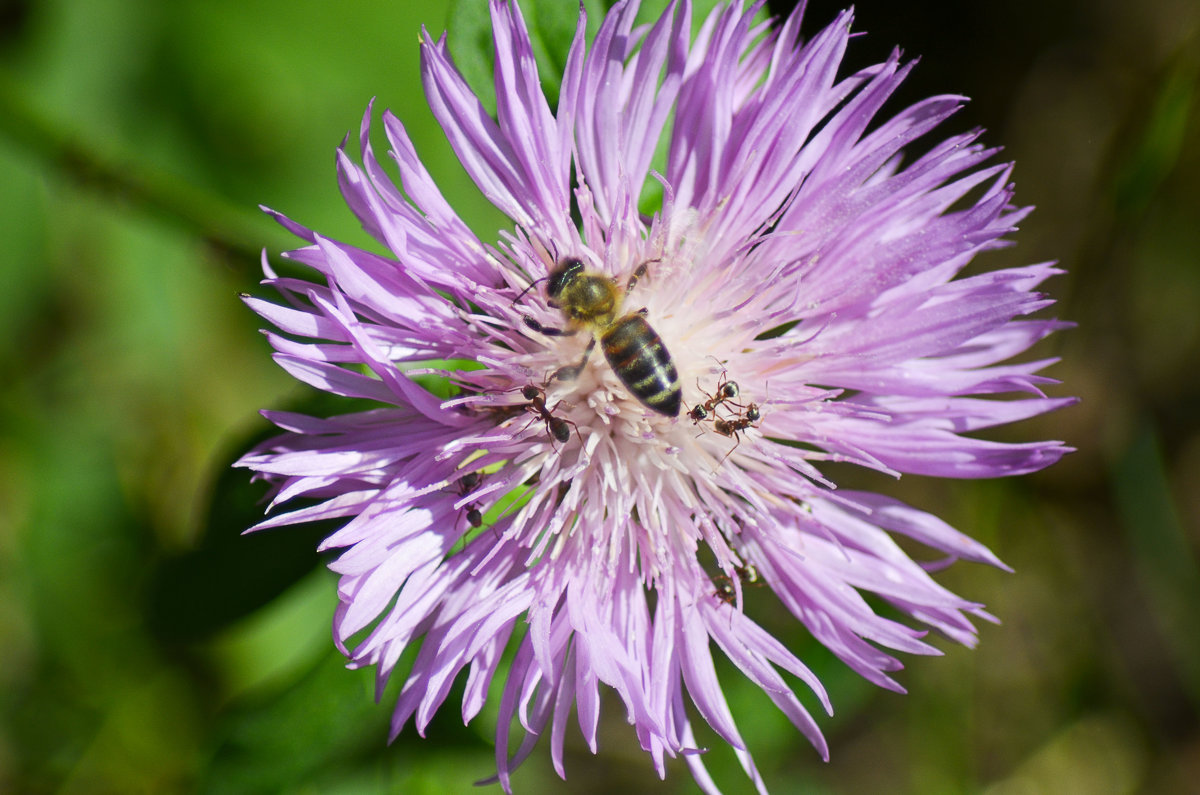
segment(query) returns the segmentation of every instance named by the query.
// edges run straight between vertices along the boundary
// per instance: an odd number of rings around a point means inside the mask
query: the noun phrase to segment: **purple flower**
[[[851,33],[849,12],[803,43],[798,12],[777,27],[760,24],[738,4],[715,9],[693,39],[690,3],[673,3],[653,25],[634,28],[637,3],[617,3],[589,44],[580,19],[554,110],[544,98],[524,21],[516,4],[494,0],[496,117],[489,116],[451,62],[444,39],[423,41],[423,77],[429,103],[471,178],[514,225],[491,244],[477,239],[440,194],[395,116],[382,117],[401,180],[388,178],[369,144],[370,109],[361,126],[362,166],[339,152],[339,183],[345,199],[386,256],[332,240],[277,215],[306,245],[286,255],[313,270],[316,281],[266,274],[286,303],[246,301],[281,332],[269,334],[279,364],[301,381],[334,394],[373,401],[380,407],[326,418],[266,412],[283,431],[239,461],[273,483],[273,507],[304,497],[304,504],[256,525],[262,529],[324,519],[345,520],[321,548],[340,550],[335,640],[354,666],[374,666],[381,691],[410,643],[420,647],[394,708],[393,737],[411,720],[422,733],[465,667],[464,720],[479,714],[510,643],[516,650],[502,685],[496,753],[501,785],[546,732],[559,775],[570,710],[594,752],[601,684],[615,691],[660,776],[667,756],[683,755],[703,789],[712,793],[685,702],[734,749],[749,776],[764,789],[714,673],[713,644],[782,709],[824,758],[829,752],[817,724],[781,673],[794,675],[830,713],[828,694],[800,659],[742,612],[743,587],[756,579],[770,588],[810,633],[864,678],[896,691],[894,652],[937,654],[922,638],[930,628],[970,646],[983,608],[940,587],[929,573],[958,558],[1004,566],[987,548],[929,514],[882,495],[837,489],[821,472],[821,461],[851,462],[896,476],[990,477],[1038,471],[1068,452],[1058,441],[1006,445],[973,433],[1069,404],[1041,395],[1043,361],[1005,363],[1065,323],[1025,318],[1052,303],[1034,289],[1057,270],[1049,263],[958,276],[978,253],[997,247],[1028,210],[1011,206],[1010,164],[983,165],[994,153],[973,132],[952,137],[910,160],[900,152],[959,109],[963,97],[937,96],[882,118],[878,111],[912,67],[898,57],[846,77],[836,74]],[[902,552],[894,537],[907,536],[933,551],[922,564]],[[911,619],[912,626],[875,613],[870,594]],[[519,749],[507,745],[514,717],[526,732]]]

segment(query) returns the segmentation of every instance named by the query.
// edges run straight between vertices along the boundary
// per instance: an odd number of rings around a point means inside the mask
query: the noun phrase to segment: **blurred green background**
[[[384,745],[394,688],[375,706],[370,672],[347,672],[328,638],[335,583],[313,550],[325,527],[240,537],[259,512],[261,490],[227,465],[266,429],[260,407],[326,409],[276,369],[239,292],[257,289],[259,248],[275,253],[295,243],[255,208],[262,202],[329,236],[365,241],[336,190],[333,150],[373,98],[400,115],[445,192],[486,240],[502,222],[471,189],[423,104],[418,73],[418,28],[441,32],[452,13],[448,1],[182,0],[1,0],[0,14],[0,398],[0,791],[17,793],[166,792],[465,792],[492,771],[493,712],[464,729],[452,696],[423,741],[410,729],[391,747]],[[942,643],[945,657],[906,660],[905,697],[871,688],[803,637],[764,593],[749,594],[751,612],[804,653],[828,684],[838,714],[824,721],[834,756],[825,765],[759,692],[727,670],[727,693],[773,793],[1108,793],[1185,791],[1200,775],[1200,574],[1200,122],[1200,7],[1191,0],[1023,0],[984,4],[862,0],[850,64],[879,61],[895,43],[923,59],[894,106],[934,93],[963,93],[975,99],[943,132],[980,126],[1017,161],[1018,201],[1039,206],[1010,249],[991,256],[993,266],[1059,259],[1070,272],[1052,283],[1057,315],[1080,323],[1034,351],[1064,357],[1050,372],[1081,405],[1005,431],[1005,438],[1062,438],[1080,450],[1047,472],[1013,481],[940,482],[911,478],[881,487],[940,515],[989,544],[1017,573],[961,564],[940,576],[952,589],[985,603],[1005,623],[984,626],[975,652]],[[612,700],[603,713],[599,759],[568,731],[568,783],[558,781],[542,748],[515,776],[519,792],[697,792],[682,764],[660,784]],[[729,752],[714,751],[710,764],[729,793],[747,790]],[[839,3],[810,2],[807,32],[830,21]]]

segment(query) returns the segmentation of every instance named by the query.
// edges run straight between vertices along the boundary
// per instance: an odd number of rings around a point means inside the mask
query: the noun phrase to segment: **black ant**
[[[718,468],[737,448],[741,442],[740,432],[752,427],[762,417],[758,405],[754,403],[750,403],[745,407],[744,411],[732,420],[718,418],[713,420],[713,430],[723,436],[735,439],[735,444],[722,458]]]
[[[688,415],[696,424],[708,418],[710,414],[723,402],[731,401],[739,395],[740,389],[736,382],[727,380],[727,374],[722,372],[715,395],[709,395],[705,392],[709,399],[702,404],[698,404],[688,411]],[[698,389],[700,383],[697,381]]]
[[[482,477],[479,472],[471,472],[466,474],[458,480],[459,491],[459,495],[464,497],[477,487]],[[464,506],[466,509],[466,517],[470,526],[474,528],[480,528],[483,524],[483,515],[477,503],[472,502]]]
[[[545,392],[543,388],[529,384],[521,388],[522,396],[529,402],[525,409],[542,419],[545,423],[548,431],[554,440],[560,443],[566,443],[570,437],[570,427],[575,427],[578,436],[578,428],[572,421],[554,416],[551,410],[547,408],[545,400]]]
[[[751,403],[746,407],[744,412],[733,420],[715,419],[713,423],[713,429],[723,436],[736,438],[740,442],[739,432],[753,426],[761,417],[760,411],[756,403]]]
[[[713,580],[717,590],[713,594],[721,601],[731,606],[735,605],[736,599],[736,590],[731,577],[725,574],[719,574]],[[742,566],[735,568],[735,575],[743,585],[760,585],[761,581],[756,568],[750,562]]]

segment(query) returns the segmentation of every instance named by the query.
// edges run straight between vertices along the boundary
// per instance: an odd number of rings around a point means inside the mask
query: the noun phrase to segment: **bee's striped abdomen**
[[[618,320],[601,337],[601,347],[611,367],[630,392],[649,408],[667,416],[678,416],[681,404],[681,388],[676,368],[660,337],[640,314],[630,314]]]

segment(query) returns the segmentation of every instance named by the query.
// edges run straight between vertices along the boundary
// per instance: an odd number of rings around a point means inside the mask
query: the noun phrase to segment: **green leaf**
[[[321,540],[333,532],[339,522],[317,522],[244,535],[244,530],[265,518],[263,498],[267,488],[261,482],[253,482],[251,471],[231,468],[237,456],[278,431],[263,421],[253,436],[237,440],[231,447],[234,453],[213,463],[213,487],[199,544],[195,548],[161,559],[151,575],[145,598],[147,621],[152,634],[169,642],[192,642],[206,638],[272,601],[318,567],[321,559],[316,550]],[[309,414],[323,416],[330,414],[329,405],[336,405],[344,412],[349,406],[345,403],[333,403],[325,393],[312,392],[302,405],[287,408]]]
[[[457,66],[488,112],[494,115],[496,107],[494,83],[494,51],[492,27],[486,4],[477,0],[453,0],[448,17],[448,44]],[[578,20],[580,6],[567,0],[526,0],[520,8],[528,30],[543,90],[552,108],[556,107],[563,73]],[[589,42],[598,29],[600,21],[612,3],[601,0],[584,0],[581,4],[587,15],[587,30]],[[662,13],[658,3],[648,3],[638,17]]]

